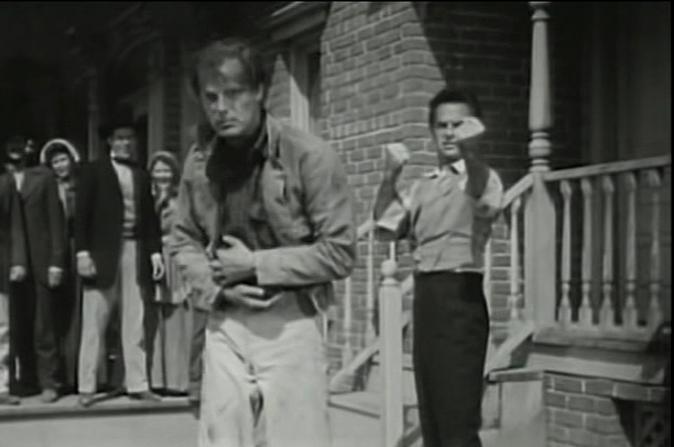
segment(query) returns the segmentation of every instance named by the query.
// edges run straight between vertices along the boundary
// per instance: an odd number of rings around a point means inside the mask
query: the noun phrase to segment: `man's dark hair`
[[[136,134],[138,132],[137,125],[131,113],[125,110],[119,110],[114,112],[111,118],[99,126],[99,137],[104,140],[106,140],[113,135],[116,130],[124,128],[128,128],[133,130]]]
[[[476,96],[471,92],[456,90],[443,89],[434,96],[429,103],[429,115],[428,119],[430,127],[435,124],[436,114],[436,110],[440,105],[450,103],[458,103],[467,104],[470,108],[473,115],[478,118],[482,118],[481,108]]]
[[[7,140],[5,146],[6,153],[24,152],[27,143],[27,139],[22,136],[12,136]]]
[[[238,60],[242,65],[246,84],[253,88],[262,87],[265,97],[268,85],[267,70],[262,56],[260,52],[251,42],[246,39],[235,37],[223,38],[212,43],[198,52],[190,78],[190,87],[196,98],[199,98],[200,91],[199,74],[202,70],[215,71],[220,67],[225,60],[234,59]]]

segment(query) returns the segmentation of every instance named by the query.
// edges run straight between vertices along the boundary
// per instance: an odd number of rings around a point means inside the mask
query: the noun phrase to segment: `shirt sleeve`
[[[376,221],[377,233],[377,238],[386,240],[392,238],[399,239],[406,237],[410,228],[411,205],[413,195],[419,183],[415,182],[409,187],[400,189],[396,188],[396,195],[382,214]]]
[[[502,182],[498,174],[491,168],[489,171],[489,176],[483,194],[477,199],[473,199],[475,214],[480,217],[492,218],[501,211],[504,193],[504,190]]]

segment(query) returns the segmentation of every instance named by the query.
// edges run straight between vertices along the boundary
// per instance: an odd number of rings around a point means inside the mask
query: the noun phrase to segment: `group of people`
[[[71,152],[46,151],[44,161],[57,175],[42,171],[44,204],[31,216],[25,191],[14,172],[2,177],[0,203],[2,207],[0,291],[4,296],[13,283],[30,281],[45,297],[66,284],[81,284],[81,321],[77,384],[82,405],[92,404],[105,326],[115,304],[121,303],[121,331],[127,392],[141,399],[154,399],[148,384],[155,385],[154,367],[148,371],[150,338],[143,338],[143,322],[153,305],[161,327],[158,352],[168,356],[167,345],[175,347],[168,363],[182,366],[171,379],[187,385],[199,406],[199,447],[320,447],[330,445],[325,352],[317,317],[334,300],[331,282],[349,276],[357,256],[353,198],[340,157],[326,142],[273,117],[264,107],[269,82],[259,50],[244,40],[233,38],[213,42],[198,54],[190,82],[203,111],[196,142],[187,154],[177,190],[173,188],[178,169],[170,153],[155,153],[148,174],[133,163],[134,127],[118,122],[107,133],[111,156],[80,168],[73,188],[61,185],[56,154]],[[429,103],[429,129],[438,154],[438,168],[401,191],[397,180],[409,155],[402,144],[389,145],[385,175],[372,210],[381,235],[411,238],[416,263],[414,357],[422,433],[426,447],[479,446],[480,404],[489,322],[482,287],[483,250],[495,215],[499,212],[503,189],[499,176],[476,157],[476,143],[484,130],[477,100],[466,92],[443,90]],[[33,255],[31,220],[41,227],[39,244],[40,262]],[[58,350],[36,342],[45,361]],[[35,335],[44,335],[51,326],[36,320]],[[45,368],[43,389],[53,389],[55,383]],[[54,322],[52,312],[35,313]],[[154,300],[144,298],[153,286]],[[54,243],[60,231],[69,235]],[[74,213],[69,197],[74,189]],[[61,206],[46,206],[48,199]],[[51,305],[64,307],[55,298]]]
[[[133,121],[121,114],[100,130],[109,148],[109,156],[83,164],[79,151],[66,139],[52,139],[44,145],[34,163],[30,142],[22,137],[11,137],[5,145],[4,172],[0,176],[0,385],[0,404],[19,405],[21,396],[38,392],[43,403],[55,402],[64,393],[78,392],[80,405],[87,407],[93,404],[98,386],[112,388],[113,394],[125,388],[131,398],[154,401],[160,399],[151,389],[167,393],[187,393],[189,386],[189,354],[193,313],[175,266],[164,253],[174,213],[180,164],[172,153],[160,151],[153,154],[147,171],[136,164],[138,143]],[[118,363],[108,361],[112,352],[117,352]]]

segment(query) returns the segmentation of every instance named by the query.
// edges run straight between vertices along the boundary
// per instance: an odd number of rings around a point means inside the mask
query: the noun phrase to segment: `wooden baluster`
[[[661,241],[660,238],[660,223],[661,191],[662,179],[659,170],[650,170],[646,172],[647,178],[647,185],[651,189],[652,205],[651,232],[650,259],[650,282],[649,287],[650,295],[648,315],[648,325],[651,330],[656,330],[663,320],[663,316],[660,304],[661,261],[660,250]]]
[[[382,274],[383,278],[379,293],[379,317],[381,348],[381,367],[383,393],[382,398],[382,447],[398,446],[402,443],[403,427],[402,369],[403,352],[401,324],[402,318],[402,293],[400,285],[395,278],[397,267],[396,262],[389,259],[382,264]]]
[[[637,184],[635,172],[626,173],[627,203],[626,253],[625,254],[626,258],[625,287],[626,296],[625,303],[622,315],[625,327],[631,330],[638,330],[638,315],[635,296],[637,275],[636,268],[636,258],[637,254],[636,239],[636,200]]]
[[[344,281],[344,320],[343,324],[344,336],[344,344],[342,350],[342,365],[346,365],[351,360],[353,352],[353,348],[351,340],[352,338],[352,282],[351,277],[347,277]]]
[[[571,204],[573,189],[569,181],[563,180],[560,184],[561,193],[563,198],[563,222],[561,272],[561,286],[562,294],[558,316],[558,321],[562,326],[567,327],[572,324],[572,309],[570,297],[571,283],[571,233]]]
[[[521,198],[517,197],[513,202],[511,207],[510,244],[510,294],[509,298],[510,312],[510,325],[517,325],[521,319],[520,308],[519,308],[521,296],[520,287],[520,274],[519,231],[519,214],[522,203]]]
[[[395,261],[397,257],[397,248],[396,243],[397,242],[393,241],[389,243],[389,259]]]
[[[365,338],[365,346],[369,346],[373,342],[376,337],[374,326],[375,302],[374,294],[375,294],[374,252],[375,248],[375,231],[373,226],[368,232],[366,265],[367,273],[366,309],[366,326],[364,338]]]
[[[583,217],[583,238],[582,261],[582,299],[578,315],[578,323],[582,328],[587,329],[592,328],[592,305],[591,301],[592,279],[593,244],[592,233],[593,193],[592,181],[588,178],[581,179],[581,188],[583,195],[583,202],[584,206]]]
[[[613,231],[614,220],[613,205],[613,198],[615,190],[611,176],[607,175],[602,178],[602,187],[604,194],[604,241],[602,265],[603,295],[603,300],[600,312],[600,325],[603,330],[611,330],[615,325],[615,316],[612,303],[613,289],[613,275],[614,261],[613,252],[614,248]]]

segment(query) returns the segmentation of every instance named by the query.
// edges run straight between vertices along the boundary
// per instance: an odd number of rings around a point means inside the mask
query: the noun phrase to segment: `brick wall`
[[[611,380],[556,374],[546,374],[544,402],[545,403],[548,447],[591,447],[665,446],[670,443],[642,443],[636,441],[648,437],[648,421],[637,421],[638,406],[646,404],[660,409],[653,413],[664,418],[664,411],[669,399],[669,390],[659,386],[648,386]]]
[[[403,182],[409,182],[434,163],[435,158],[427,127],[427,104],[434,94],[445,85],[474,91],[482,102],[485,121],[489,130],[482,147],[483,158],[498,170],[507,186],[513,184],[525,171],[529,163],[527,156],[527,122],[530,31],[529,14],[525,3],[505,5],[459,2],[448,4],[429,2],[424,9],[410,2],[337,2],[332,4],[322,43],[323,68],[323,112],[327,120],[328,137],[347,165],[350,182],[356,193],[358,222],[365,220],[381,177],[383,165],[382,145],[394,141],[403,141],[412,151],[412,159],[403,176]],[[493,273],[498,282],[493,285],[490,306],[495,321],[503,321],[507,316],[507,265],[504,258],[506,227],[501,225],[494,228],[500,242],[494,244],[494,263],[501,267]],[[357,346],[361,343],[364,312],[364,275],[366,247],[361,242],[358,265],[354,277],[354,331],[351,344]],[[399,246],[402,279],[411,266],[405,243]],[[377,246],[376,271],[387,254],[387,246]]]
[[[516,182],[528,169],[528,88],[531,33],[530,11],[526,3],[451,2],[331,2],[321,38],[321,94],[324,135],[344,161],[356,199],[357,222],[366,221],[378,185],[382,178],[384,144],[396,141],[404,142],[412,152],[410,164],[403,174],[403,183],[408,183],[436,162],[427,127],[427,103],[442,86],[473,90],[480,98],[488,131],[481,148],[483,159],[500,173],[507,187]],[[558,71],[553,77],[555,96],[554,105],[561,131],[555,132],[553,166],[569,164],[578,157],[579,146],[574,139],[578,104],[575,57],[577,52],[569,43],[573,37],[572,28],[559,24],[551,41]],[[502,328],[508,317],[508,228],[503,218],[494,226],[492,293],[489,299],[496,334],[504,335]],[[344,311],[341,307],[332,312],[335,344],[342,345],[347,337],[356,350],[364,344],[363,334],[366,326],[366,241],[360,241],[358,261],[353,276],[353,330],[348,335],[342,332]],[[272,83],[268,98],[268,107],[276,116],[290,117],[290,78],[286,42],[267,48],[273,60]],[[401,280],[409,273],[411,265],[407,244],[398,245]],[[378,274],[381,263],[388,255],[388,246],[378,243],[375,249],[375,270]],[[338,300],[344,295],[339,289]]]

